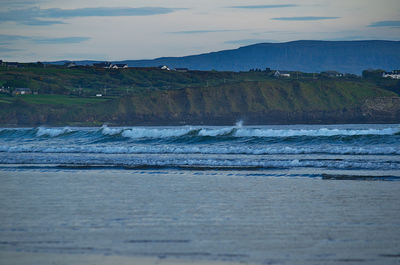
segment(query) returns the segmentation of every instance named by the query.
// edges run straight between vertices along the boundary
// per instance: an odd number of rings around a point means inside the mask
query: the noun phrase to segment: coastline
[[[384,121],[370,122],[366,121],[354,122],[308,122],[278,123],[266,123],[248,122],[238,119],[232,122],[212,123],[188,123],[182,122],[162,123],[158,122],[154,123],[152,122],[127,124],[123,123],[98,122],[76,123],[66,123],[46,124],[48,123],[40,124],[0,124],[0,129],[15,128],[22,128],[26,129],[30,128],[47,127],[52,127],[56,128],[67,127],[98,128],[103,126],[114,127],[169,127],[192,126],[217,127],[220,126],[236,126],[234,125],[240,122],[243,122],[243,125],[248,126],[298,126],[323,126],[346,125],[395,125],[400,124],[400,120],[398,121]]]

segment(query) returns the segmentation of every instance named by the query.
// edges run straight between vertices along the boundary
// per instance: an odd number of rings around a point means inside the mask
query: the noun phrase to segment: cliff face
[[[366,99],[360,110],[363,116],[367,119],[375,119],[379,120],[380,119],[397,120],[400,116],[400,97],[380,97],[378,98]]]
[[[400,121],[400,98],[393,93],[379,89],[366,87],[361,88],[354,84],[345,84],[346,88],[334,83],[324,88],[318,87],[318,83],[313,84],[298,82],[293,82],[288,87],[278,83],[274,84],[261,82],[247,82],[246,84],[228,85],[215,88],[189,89],[174,91],[153,92],[146,96],[137,96],[120,99],[119,106],[120,112],[113,116],[113,121],[120,124],[211,124],[216,125],[221,124],[232,124],[241,119],[247,124],[260,124],[323,123],[391,123]]]
[[[35,104],[24,102],[24,96],[10,104],[0,103],[0,125],[5,126],[71,125],[99,125],[106,123],[113,125],[180,125],[184,124],[229,125],[233,124],[239,120],[243,120],[245,124],[295,124],[366,123],[400,123],[400,98],[395,93],[378,88],[372,84],[349,81],[323,81],[319,80],[306,82],[277,80],[261,82],[244,82],[213,87],[191,88],[176,90],[149,90],[133,95],[94,104],[74,104],[70,105],[54,104]]]

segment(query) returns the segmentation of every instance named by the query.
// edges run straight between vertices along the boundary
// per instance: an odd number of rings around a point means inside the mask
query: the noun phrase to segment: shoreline
[[[83,265],[93,264],[100,265],[179,265],[237,265],[252,264],[254,263],[226,261],[200,260],[169,258],[145,256],[131,256],[115,255],[93,254],[76,254],[54,253],[22,252],[4,251],[0,251],[0,265],[19,265],[23,264],[36,265],[68,265],[66,264]]]
[[[80,128],[78,127],[87,128],[101,128],[102,126],[126,128],[135,127],[182,127],[187,126],[202,127],[200,126],[209,127],[237,127],[236,123],[223,123],[217,124],[209,123],[211,124],[199,123],[177,123],[163,124],[159,123],[155,124],[151,123],[135,124],[113,124],[106,122],[102,123],[83,123],[49,124],[35,124],[27,125],[5,124],[0,124],[0,129],[27,128],[33,128],[48,127],[52,128],[73,127]],[[267,124],[253,123],[243,123],[242,127],[243,126],[255,127],[260,126],[323,126],[346,125],[400,125],[400,120],[395,122],[370,122],[348,123],[336,123],[338,122],[326,123],[271,123]]]

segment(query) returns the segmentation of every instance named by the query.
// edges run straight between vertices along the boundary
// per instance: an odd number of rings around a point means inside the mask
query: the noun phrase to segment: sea
[[[66,127],[0,128],[0,265],[2,251],[140,256],[155,256],[161,259],[214,260],[262,264],[400,264],[400,124],[293,125],[246,126],[240,122],[231,126],[114,127]]]

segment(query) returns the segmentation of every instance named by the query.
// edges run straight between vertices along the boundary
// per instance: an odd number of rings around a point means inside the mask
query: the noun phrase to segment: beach
[[[7,168],[0,171],[2,183],[0,190],[0,213],[1,217],[0,238],[0,264],[219,264],[225,262],[232,264],[398,264],[399,258],[398,246],[400,241],[400,212],[399,199],[400,181],[336,180],[313,177],[295,177],[273,176],[270,171],[172,170],[100,170]]]
[[[88,265],[92,264],[101,265],[160,265],[223,265],[233,264],[231,265],[240,264],[249,264],[244,262],[238,263],[218,261],[198,261],[192,260],[162,259],[155,257],[142,257],[114,256],[78,254],[60,254],[38,253],[5,252],[0,252],[0,264],[15,265],[29,264],[30,265],[68,265],[72,264],[77,265]]]

